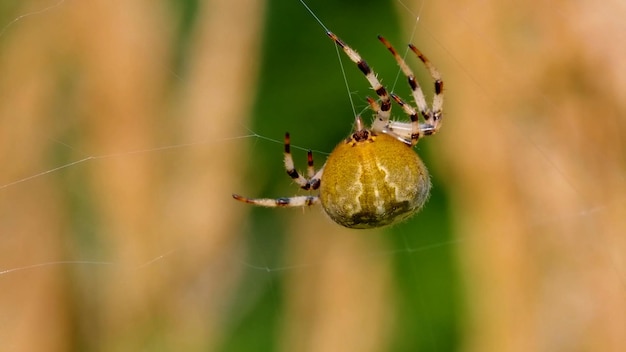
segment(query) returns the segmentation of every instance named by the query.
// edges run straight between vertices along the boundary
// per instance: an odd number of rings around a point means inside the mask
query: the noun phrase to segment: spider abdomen
[[[394,137],[383,133],[376,134],[370,131],[364,130],[355,132],[351,139],[341,142],[330,155],[325,165],[320,188],[320,197],[323,208],[332,220],[348,228],[373,228],[392,224],[406,219],[418,211],[427,200],[431,185],[427,169],[419,157],[412,148]],[[364,131],[366,138],[362,138]]]

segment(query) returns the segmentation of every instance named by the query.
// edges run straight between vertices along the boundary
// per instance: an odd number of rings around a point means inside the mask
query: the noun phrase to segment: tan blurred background
[[[412,39],[442,72],[446,86],[446,123],[440,134],[420,143],[439,191],[430,208],[447,212],[445,225],[429,213],[391,230],[357,232],[341,229],[316,211],[254,210],[230,200],[231,191],[253,196],[289,196],[297,191],[280,169],[280,143],[265,143],[257,136],[279,139],[284,130],[311,121],[298,113],[287,115],[293,125],[287,126],[267,114],[254,121],[261,94],[280,94],[282,87],[259,88],[259,77],[282,75],[261,73],[262,59],[274,51],[264,36],[275,22],[291,20],[312,36],[292,32],[278,54],[286,57],[285,72],[303,72],[299,83],[345,92],[344,86],[326,87],[329,76],[342,79],[330,40],[325,72],[304,73],[317,56],[302,56],[291,46],[324,43],[324,33],[295,0],[292,6],[300,18],[277,10],[277,2],[221,0],[180,4],[150,1],[28,1],[0,6],[0,159],[0,351],[136,350],[323,351],[461,350],[466,351],[623,351],[626,347],[626,204],[625,107],[626,85],[624,5],[614,0],[600,6],[592,2],[436,1],[393,3],[308,2],[318,12],[352,13],[354,33],[335,29],[339,19],[321,18],[361,52],[384,51],[370,34],[358,39],[357,23],[378,32],[376,16],[397,16],[398,38]],[[413,265],[433,252],[396,244],[439,228],[449,228],[453,240],[436,241],[454,255],[449,264],[458,272],[457,302],[446,324],[451,335],[441,334],[437,319],[427,320],[425,333],[408,319],[399,302],[405,296],[427,308],[432,304],[423,287],[408,288],[406,275],[439,275],[434,266],[402,271],[404,257]],[[310,108],[331,115],[335,104],[317,97]],[[319,134],[348,134],[349,119],[342,130],[315,122]],[[267,304],[254,304],[261,282],[267,289]],[[302,128],[298,146],[318,148],[309,141]],[[271,110],[291,109],[291,95]],[[406,337],[413,333],[427,336],[418,344]],[[273,248],[273,232],[286,235]],[[265,246],[269,249],[252,259],[248,255]],[[264,158],[276,159],[275,163],[265,169]],[[286,186],[261,192],[272,183]],[[265,145],[273,154],[259,154]]]

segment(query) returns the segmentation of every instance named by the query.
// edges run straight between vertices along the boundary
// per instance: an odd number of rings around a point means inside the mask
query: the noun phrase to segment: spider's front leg
[[[380,99],[380,105],[370,98],[367,99],[372,109],[376,114],[376,117],[371,127],[372,130],[379,132],[384,130],[387,126],[389,124],[391,112],[391,101],[390,96],[386,89],[378,79],[375,73],[361,56],[333,33],[328,31],[327,34],[346,54],[357,66],[364,75]]]

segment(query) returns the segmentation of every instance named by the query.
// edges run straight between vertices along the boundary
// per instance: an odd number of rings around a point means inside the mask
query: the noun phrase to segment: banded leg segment
[[[296,170],[290,148],[290,137],[289,133],[285,133],[284,150],[284,163],[287,174],[303,189],[308,190],[314,190],[320,187],[321,170],[315,173],[312,152],[310,149],[307,153],[307,173],[308,179],[303,176]]]
[[[378,38],[386,47],[392,54],[396,60],[403,73],[407,78],[410,87],[416,104],[418,108],[424,117],[425,119],[428,112],[428,108],[425,97],[418,82],[417,81],[413,72],[391,44],[390,42],[383,37],[379,35]]]
[[[279,198],[273,199],[268,198],[250,199],[236,194],[232,194],[233,198],[239,201],[259,206],[270,207],[296,207],[311,206],[319,204],[320,200],[318,196],[299,196],[283,198]]]
[[[430,116],[431,120],[427,119],[426,118],[426,122],[432,124],[436,132],[439,128],[441,123],[443,104],[443,88],[444,84],[440,73],[439,72],[425,55],[422,54],[413,44],[409,44],[409,48],[414,52],[423,63],[428,70],[430,75],[434,81],[434,92],[432,108],[432,112]]]
[[[378,79],[373,71],[369,66],[354,49],[351,48],[333,33],[329,31],[327,34],[346,54],[357,66],[364,75],[380,99],[380,105],[370,103],[370,105],[376,114],[376,118],[372,126],[372,130],[377,131],[383,131],[389,123],[391,110],[391,104],[390,95]]]
[[[400,140],[412,146],[415,146],[420,138],[424,136],[431,135],[436,131],[430,123],[420,123],[417,112],[411,105],[406,103],[398,96],[394,94],[391,94],[392,98],[403,108],[404,112],[410,116],[411,122],[410,124],[399,122],[391,122],[389,128]]]
[[[443,103],[443,82],[440,74],[431,62],[413,44],[409,44],[409,47],[423,63],[429,72],[434,81],[434,96],[433,98],[432,111],[428,106],[423,92],[413,72],[391,44],[382,36],[377,37],[387,48],[392,53],[403,73],[407,78],[414,99],[418,109],[423,117],[425,123],[419,123],[414,108],[404,102],[397,95],[391,94],[392,98],[402,106],[404,111],[411,117],[412,125],[410,136],[411,145],[415,145],[420,137],[426,135],[431,135],[437,132],[440,127],[441,123]],[[399,130],[406,129],[406,124],[393,122],[390,125],[390,130]],[[405,131],[403,135],[409,134]]]
[[[306,190],[315,190],[319,188],[321,184],[321,179],[323,172],[323,167],[315,173],[312,151],[309,150],[307,154],[307,178],[299,174],[295,168],[291,153],[290,140],[290,135],[286,132],[284,144],[284,163],[287,174],[302,188]],[[306,196],[284,197],[274,199],[266,198],[251,199],[237,194],[232,194],[233,198],[239,201],[260,206],[269,207],[299,207],[316,205],[320,203],[319,196]]]

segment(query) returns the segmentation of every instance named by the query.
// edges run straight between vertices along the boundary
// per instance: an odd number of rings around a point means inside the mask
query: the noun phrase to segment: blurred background
[[[411,220],[388,229],[345,230],[328,219],[320,209],[263,209],[232,201],[231,192],[257,198],[301,195],[282,167],[282,135],[291,132],[296,164],[304,170],[307,149],[312,149],[319,167],[337,142],[349,134],[355,116],[348,91],[358,114],[368,107],[365,97],[373,93],[355,66],[341,55],[349,88],[345,84],[336,48],[310,13],[296,0],[134,1],[2,0],[0,8],[0,351],[624,351],[626,347],[626,84],[624,3],[581,1],[307,1],[317,16],[368,61],[388,88],[408,99],[410,92],[393,59],[375,37],[383,33],[402,53],[408,41],[417,45],[441,71],[445,82],[445,123],[439,134],[421,141],[416,148],[431,171],[434,191],[425,209]],[[429,98],[432,93],[432,82],[418,60],[407,56]],[[396,105],[395,118],[406,118]]]

